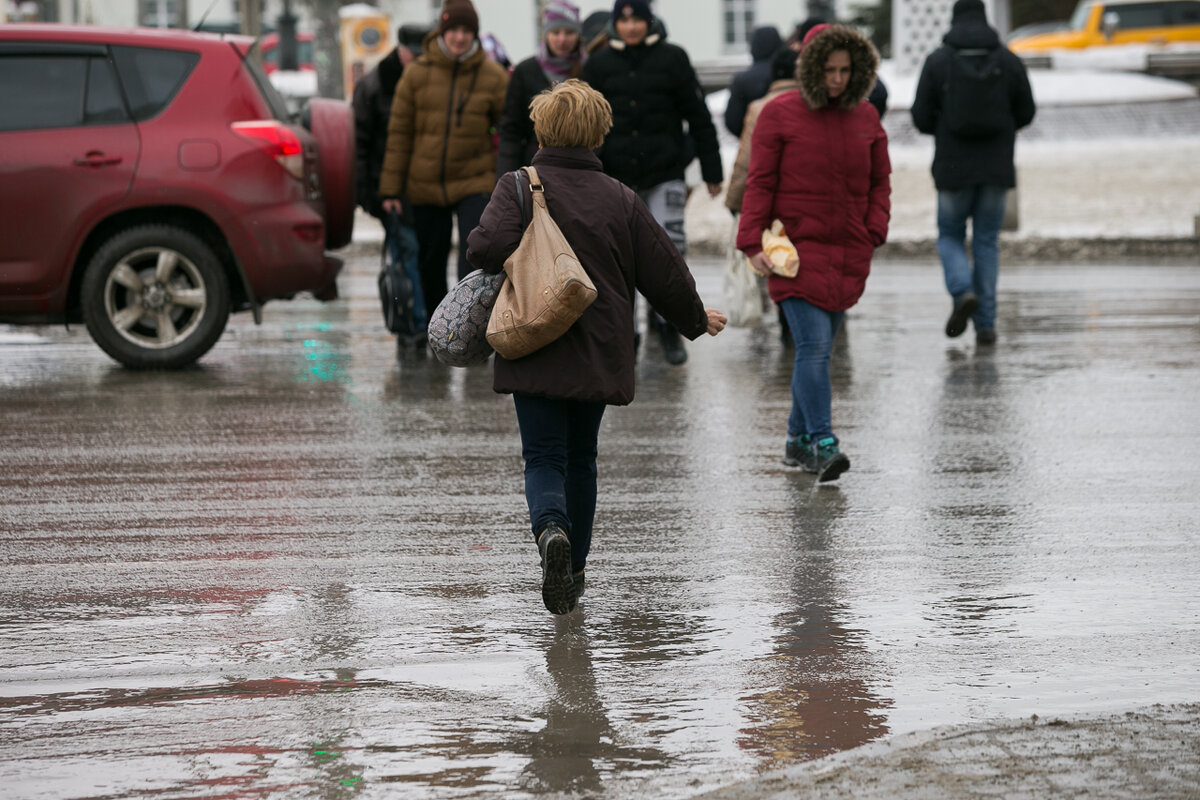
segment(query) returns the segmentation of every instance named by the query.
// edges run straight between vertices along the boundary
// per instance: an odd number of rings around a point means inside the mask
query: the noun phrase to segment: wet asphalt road
[[[1119,711],[1157,702],[1196,702],[1200,685],[1200,266],[1010,266],[1002,273],[999,346],[990,353],[940,333],[948,305],[936,266],[879,263],[835,350],[834,421],[854,468],[832,486],[780,465],[791,361],[773,326],[694,342],[685,368],[668,367],[652,342],[639,364],[635,405],[608,411],[601,433],[601,503],[583,610],[558,621],[541,609],[536,551],[527,539],[517,428],[510,400],[490,392],[490,369],[453,370],[395,347],[380,323],[371,258],[352,262],[335,305],[303,300],[267,306],[262,327],[240,316],[198,369],[160,375],[119,369],[80,330],[0,328],[0,713],[2,794],[17,798],[201,797],[250,798],[683,797],[900,733],[1001,717]],[[719,263],[694,262],[705,299],[720,304]]]

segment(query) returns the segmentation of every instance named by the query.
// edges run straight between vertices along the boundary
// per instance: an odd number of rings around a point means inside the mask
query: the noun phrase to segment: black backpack
[[[396,334],[411,335],[416,332],[414,313],[414,301],[413,284],[404,267],[403,238],[396,235],[393,226],[399,223],[389,219],[385,224],[385,237],[382,256],[382,265],[377,281],[385,325],[390,332]],[[391,242],[395,235],[402,251],[399,259],[393,261]]]
[[[1007,76],[1002,63],[1004,49],[996,48],[991,50],[953,50],[949,63],[941,111],[950,134],[966,138],[985,138],[1012,131],[1014,126],[1009,96]]]

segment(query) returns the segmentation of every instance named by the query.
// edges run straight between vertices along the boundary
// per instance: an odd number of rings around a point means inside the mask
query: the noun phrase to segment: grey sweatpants
[[[687,244],[684,221],[687,192],[686,183],[682,180],[671,180],[646,189],[638,190],[637,194],[645,203],[657,222],[662,226],[681,255],[687,256]],[[663,322],[661,318],[651,307],[648,311],[648,320],[653,325]]]

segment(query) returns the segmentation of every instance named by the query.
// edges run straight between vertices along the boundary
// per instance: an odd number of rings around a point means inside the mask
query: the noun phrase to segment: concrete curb
[[[1200,704],[1155,706],[1125,713],[1008,721],[941,728],[905,734],[774,773],[744,783],[695,796],[693,800],[782,800],[786,798],[854,798],[858,800],[915,800],[927,798],[1002,797],[1011,800],[1018,798],[1196,798],[1200,793]]]
[[[1000,246],[1001,263],[1097,263],[1143,259],[1180,261],[1192,264],[1200,263],[1200,236],[1152,238],[1010,238],[1002,235]],[[937,260],[936,239],[891,241],[877,250],[874,260],[880,262],[899,260]],[[366,257],[379,258],[381,238],[358,239],[334,254],[344,259]],[[725,256],[726,242],[701,239],[689,242],[689,256]]]
[[[1098,263],[1117,260],[1144,259],[1176,259],[1200,262],[1200,237],[1128,238],[1079,238],[1009,237],[1002,235],[1000,243],[1001,263]],[[903,260],[937,260],[936,238],[890,241],[875,251],[874,261]],[[724,256],[726,242],[706,241],[689,242],[689,253],[696,255]]]

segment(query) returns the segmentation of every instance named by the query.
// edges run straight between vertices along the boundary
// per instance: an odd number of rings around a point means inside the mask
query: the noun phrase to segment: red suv
[[[325,254],[350,242],[353,223],[353,122],[349,106],[339,101],[313,99],[299,121],[290,118],[286,105],[251,54],[252,38],[171,30],[0,24],[0,322],[20,325],[83,321],[96,343],[117,361],[134,368],[174,368],[196,361],[218,341],[231,311],[251,310],[260,322],[262,303],[306,291],[323,300],[334,299],[341,261]]]

